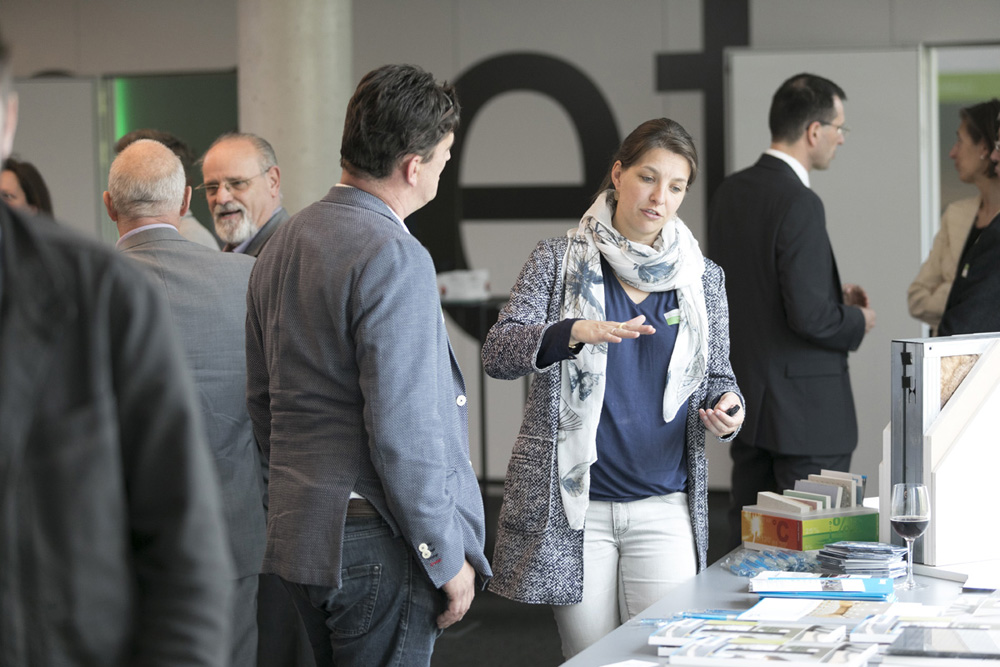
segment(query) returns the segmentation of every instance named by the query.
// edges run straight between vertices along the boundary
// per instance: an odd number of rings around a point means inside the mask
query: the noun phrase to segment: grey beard
[[[218,218],[215,219],[215,230],[220,239],[229,244],[233,245],[237,245],[252,237],[255,231],[255,227],[244,211],[243,214],[233,223],[220,222]]]

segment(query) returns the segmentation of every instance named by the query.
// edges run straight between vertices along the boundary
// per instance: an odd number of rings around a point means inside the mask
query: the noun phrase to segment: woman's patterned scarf
[[[704,259],[696,240],[680,219],[675,217],[667,222],[652,247],[630,241],[612,227],[611,189],[598,198],[582,218],[579,227],[568,232],[570,240],[564,261],[564,291],[560,317],[605,321],[604,286],[600,256],[604,257],[623,282],[647,292],[676,290],[680,313],[678,334],[668,369],[663,404],[663,419],[670,422],[705,376],[708,352],[708,326],[702,279]],[[590,466],[597,460],[596,433],[604,398],[608,343],[597,345],[584,345],[580,353],[562,363],[560,410],[558,430],[558,461],[561,495],[569,526],[582,530],[589,502]],[[658,328],[665,322],[646,322]],[[629,339],[619,344],[629,345]]]

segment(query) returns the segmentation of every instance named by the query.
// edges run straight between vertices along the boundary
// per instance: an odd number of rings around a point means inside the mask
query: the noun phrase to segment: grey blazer
[[[583,574],[583,530],[573,530],[567,523],[559,492],[556,448],[560,392],[560,363],[541,369],[535,363],[545,329],[559,321],[563,290],[563,263],[568,242],[566,237],[539,241],[512,290],[511,297],[487,337],[481,354],[487,374],[498,379],[514,379],[534,373],[521,428],[509,463],[493,561],[495,573],[489,589],[505,597],[526,603],[575,604],[582,600]],[[703,282],[709,325],[708,374],[689,399],[686,433],[688,476],[688,502],[700,570],[705,567],[708,541],[707,472],[704,426],[699,419],[698,408],[713,406],[726,391],[741,395],[729,362],[728,310],[722,269],[706,258]]]
[[[251,257],[215,251],[183,238],[175,229],[155,228],[141,231],[121,241],[120,250],[143,269],[153,284],[166,298],[185,357],[192,372],[199,406],[220,481],[224,514],[237,577],[258,575],[263,557],[265,520],[262,498],[263,488],[260,472],[260,459],[245,401],[246,369],[244,340],[246,287],[254,261]]]
[[[427,250],[401,226],[385,203],[362,190],[335,186],[324,198],[295,215],[276,232],[259,257],[249,283],[247,329],[248,401],[256,435],[269,464],[269,507],[264,571],[293,582],[339,588],[343,530],[350,491],[367,497],[397,534],[401,534],[433,583],[439,587],[457,575],[466,558],[481,576],[489,576],[490,569],[483,552],[485,532],[482,499],[469,457],[466,397],[463,378],[451,350],[440,305],[433,264]]]

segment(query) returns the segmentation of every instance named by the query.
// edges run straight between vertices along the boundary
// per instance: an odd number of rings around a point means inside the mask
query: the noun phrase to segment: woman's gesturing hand
[[[624,323],[609,321],[579,320],[574,323],[571,331],[570,346],[574,346],[580,343],[592,344],[611,343],[619,343],[626,338],[637,338],[641,335],[647,335],[655,333],[654,326],[643,324],[646,315],[640,315]]]

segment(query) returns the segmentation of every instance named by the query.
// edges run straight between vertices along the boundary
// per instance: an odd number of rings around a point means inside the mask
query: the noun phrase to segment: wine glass
[[[897,584],[897,589],[910,590],[924,587],[913,580],[913,542],[925,532],[929,524],[930,518],[930,507],[928,489],[924,484],[912,483],[899,483],[894,485],[891,500],[890,521],[893,531],[905,540],[907,545],[907,579],[901,584]]]

